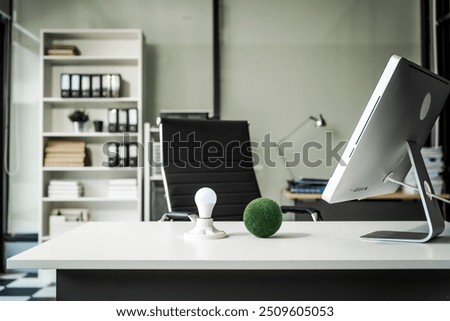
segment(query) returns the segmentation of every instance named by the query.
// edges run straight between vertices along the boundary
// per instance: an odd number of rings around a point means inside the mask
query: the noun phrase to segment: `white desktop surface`
[[[248,232],[242,222],[216,222],[214,226],[227,232],[228,238],[217,240],[193,241],[184,239],[183,233],[191,229],[193,223],[183,222],[93,222],[82,226],[13,257],[8,260],[8,268],[90,269],[144,269],[148,270],[157,269],[255,269],[260,270],[279,269],[283,270],[324,269],[450,269],[450,228],[447,222],[445,233],[433,241],[423,244],[363,241],[358,236],[377,230],[401,230],[412,229],[422,224],[418,222],[285,222],[274,236],[264,239],[255,237]]]

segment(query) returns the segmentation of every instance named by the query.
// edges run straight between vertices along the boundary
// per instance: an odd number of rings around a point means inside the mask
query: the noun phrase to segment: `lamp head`
[[[324,127],[326,126],[326,122],[322,115],[323,114],[319,114],[319,117],[317,118],[312,116],[309,118],[315,121],[315,127],[319,128],[320,127]]]
[[[198,212],[200,218],[211,218],[212,212],[212,210],[215,205],[217,201],[217,196],[213,189],[207,187],[203,187],[196,192],[194,199],[198,209],[199,214]]]

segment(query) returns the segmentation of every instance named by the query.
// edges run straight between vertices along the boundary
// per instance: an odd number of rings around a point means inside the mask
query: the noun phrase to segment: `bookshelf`
[[[99,29],[99,30],[41,30],[40,67],[40,97],[40,153],[39,157],[40,171],[39,242],[49,240],[49,214],[55,209],[85,209],[89,211],[91,221],[139,221],[143,219],[142,197],[143,183],[143,166],[131,167],[105,167],[108,158],[105,154],[105,144],[109,142],[136,142],[143,147],[143,103],[142,99],[143,77],[143,35],[141,31],[132,29],[116,30]],[[95,75],[104,74],[121,74],[121,97],[75,97],[61,98],[60,78],[62,73]],[[89,161],[85,166],[45,166],[46,148],[48,142],[54,140],[65,141],[81,141],[85,143]],[[108,112],[110,108],[123,109],[137,109],[138,123],[137,132],[127,133],[108,133]],[[83,185],[83,195],[76,197],[50,197],[48,193],[49,182],[54,181],[77,181]],[[112,197],[108,193],[110,180],[136,180],[136,196]],[[84,132],[74,132],[72,124],[68,118],[69,113],[77,109],[85,110],[90,115]],[[75,45],[80,51],[80,55],[46,55],[46,48],[52,45]],[[103,121],[103,132],[94,132],[93,120]]]

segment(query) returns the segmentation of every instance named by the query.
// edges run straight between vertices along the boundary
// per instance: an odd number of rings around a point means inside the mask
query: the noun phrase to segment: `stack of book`
[[[137,179],[113,179],[109,180],[108,187],[108,194],[109,198],[121,198],[132,199],[137,197]]]
[[[82,141],[50,140],[45,147],[45,151],[44,166],[63,167],[73,167],[71,166],[80,167],[85,166],[86,154],[86,143]]]
[[[82,184],[76,181],[54,179],[50,181],[48,188],[48,198],[62,198],[67,199],[77,198],[83,196],[84,189]]]
[[[443,159],[443,155],[442,146],[436,147],[423,147],[421,151],[428,174],[430,178],[433,189],[436,194],[440,194],[443,192],[444,182],[441,174],[442,174],[445,165]],[[414,172],[411,168],[406,177],[404,181],[405,183],[410,185],[417,186]],[[407,187],[403,187],[403,192],[410,194],[416,193],[415,189]]]
[[[328,182],[328,180],[324,179],[302,178],[298,178],[300,179],[289,180],[288,183],[288,190],[292,193],[311,193],[309,194],[321,193],[323,192]]]

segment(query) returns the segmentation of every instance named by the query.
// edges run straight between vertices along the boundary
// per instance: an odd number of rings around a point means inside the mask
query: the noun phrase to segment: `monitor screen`
[[[322,198],[329,203],[334,203],[370,197],[395,192],[400,186],[392,181],[403,181],[411,167],[414,152],[410,150],[420,149],[424,144],[442,109],[445,104],[450,91],[450,84],[447,80],[404,58],[394,55],[390,59],[351,137],[337,166],[324,191]],[[429,185],[423,181],[418,186]]]

